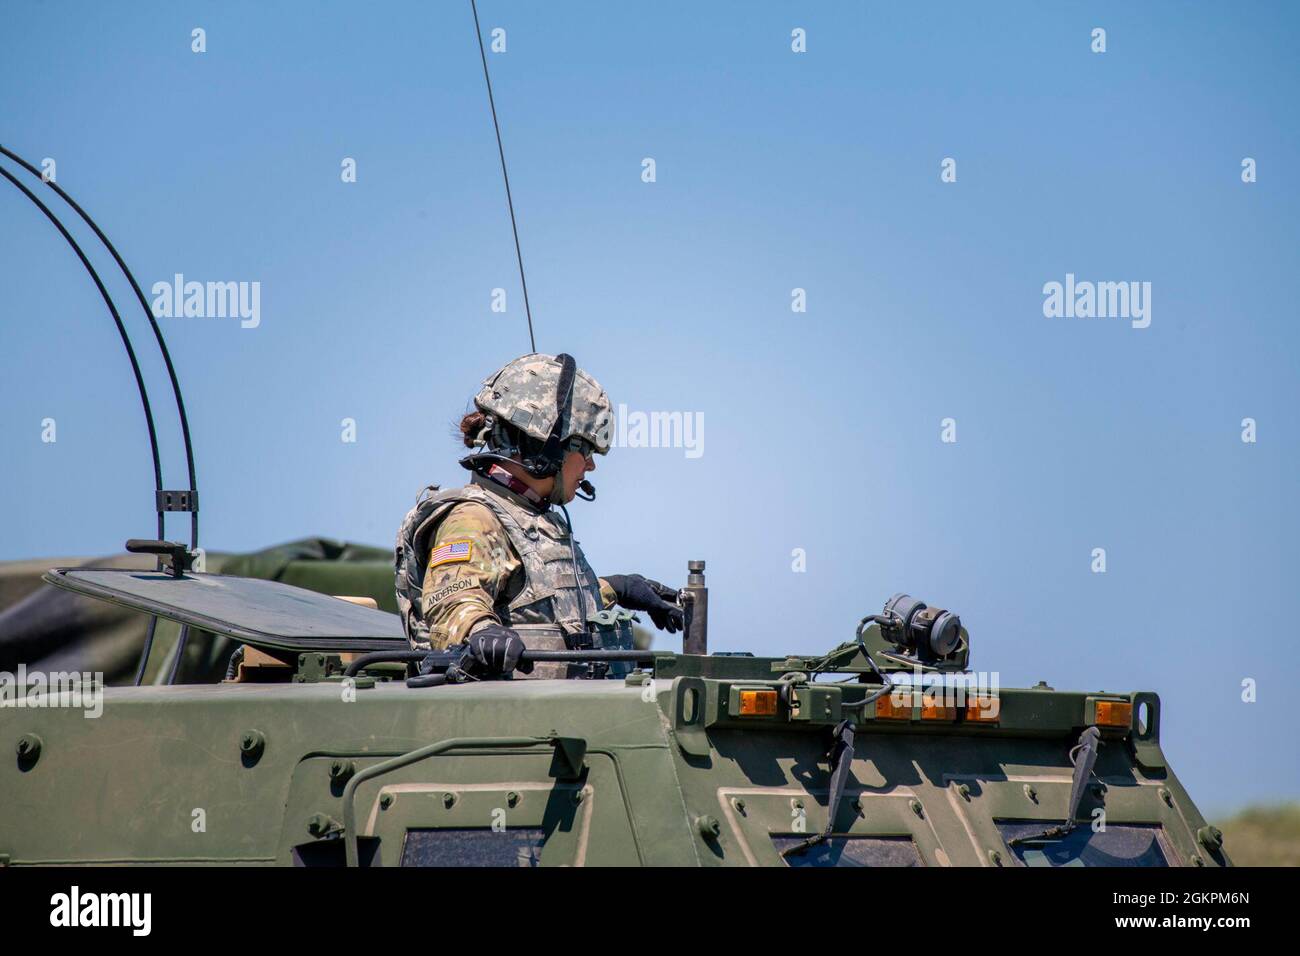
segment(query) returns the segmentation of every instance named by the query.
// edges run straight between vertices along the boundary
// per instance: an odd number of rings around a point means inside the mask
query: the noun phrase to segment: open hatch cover
[[[189,572],[178,578],[166,572],[118,569],[56,568],[43,575],[44,580],[55,586],[234,639],[253,646],[296,651],[370,651],[409,647],[397,615],[364,607],[336,598],[272,580]]]

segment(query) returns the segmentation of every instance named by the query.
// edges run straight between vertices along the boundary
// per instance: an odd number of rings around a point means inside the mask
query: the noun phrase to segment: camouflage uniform
[[[517,436],[522,435],[538,443],[559,441],[560,451],[579,438],[592,453],[607,454],[613,427],[613,410],[601,385],[572,363],[572,358],[535,353],[518,358],[485,380],[474,402],[488,423],[478,441],[482,451],[461,461],[475,473],[469,485],[449,490],[426,489],[399,528],[395,553],[397,603],[409,641],[415,649],[442,648],[463,642],[475,628],[494,622],[515,630],[528,648],[543,649],[590,647],[633,648],[632,628],[628,620],[591,622],[587,618],[610,607],[616,600],[612,589],[597,577],[569,534],[565,521],[545,503],[535,503],[482,473],[490,460],[521,460]],[[582,667],[539,663],[532,677],[577,676]],[[563,407],[559,404],[566,367],[572,371],[572,388]]]
[[[534,504],[488,478],[476,475],[470,485],[435,495],[434,529],[430,541],[430,557],[421,591],[421,611],[428,630],[428,647],[441,648],[461,643],[482,623],[498,623],[516,630],[529,648],[560,649],[587,646],[632,648],[630,625],[592,634],[582,616],[611,607],[616,601],[611,587],[597,577],[575,542],[580,581],[575,581],[568,529],[556,512]],[[543,663],[534,670],[532,677],[564,677],[580,669]]]

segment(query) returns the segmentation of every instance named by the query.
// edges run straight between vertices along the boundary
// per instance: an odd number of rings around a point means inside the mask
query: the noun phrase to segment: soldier
[[[531,354],[516,359],[486,380],[459,428],[465,445],[473,451],[459,462],[473,473],[469,485],[439,492],[431,485],[408,514],[399,531],[396,552],[398,602],[407,636],[414,648],[438,650],[463,646],[475,676],[506,676],[517,669],[534,677],[576,676],[577,665],[518,663],[523,649],[632,648],[629,615],[600,614],[616,604],[629,611],[646,611],[656,626],[672,634],[685,625],[675,590],[636,574],[596,577],[573,537],[565,505],[579,495],[592,501],[594,489],[584,476],[595,468],[594,454],[608,454],[613,426],[612,408],[604,390],[567,355]]]

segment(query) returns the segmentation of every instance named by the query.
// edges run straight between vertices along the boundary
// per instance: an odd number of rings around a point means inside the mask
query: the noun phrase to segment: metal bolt
[[[1031,784],[1025,784],[1023,787],[1024,795],[1032,802],[1037,802],[1037,791]]]
[[[1160,788],[1158,793],[1163,802],[1168,806],[1172,807],[1173,805],[1172,794],[1167,788]]]
[[[575,804],[580,804],[584,798],[584,792],[580,789],[575,789],[572,794],[572,802]]]
[[[337,821],[325,814],[318,813],[309,818],[307,826],[308,832],[315,837],[320,837],[340,828],[340,826]]]
[[[509,791],[506,796],[507,803],[509,807],[513,808],[517,806],[521,797],[516,791]]]
[[[263,752],[265,745],[265,737],[259,730],[253,729],[244,733],[241,737],[240,744],[241,751],[246,757],[256,758]]]
[[[743,815],[746,810],[746,801],[738,797],[737,798],[733,798],[732,803],[735,810]]]
[[[994,866],[1001,866],[1002,862],[1002,857],[999,851],[994,849],[990,849],[987,854],[990,861]]]
[[[379,803],[381,810],[386,810],[390,808],[394,802],[394,795],[387,792],[380,794]]]
[[[791,798],[791,808],[795,810],[800,810],[804,809],[805,805],[803,800],[799,798]]]
[[[1223,835],[1219,828],[1210,825],[1198,829],[1197,834],[1198,841],[1208,849],[1212,851],[1217,851],[1222,847],[1223,841]]]
[[[923,818],[924,814],[922,805],[916,798],[909,801],[909,808],[919,817]]]
[[[971,798],[971,787],[967,784],[963,783],[958,785],[957,791],[961,797],[969,801]]]
[[[720,833],[720,824],[718,820],[710,815],[703,815],[696,818],[696,823],[697,829],[701,836],[707,839],[713,839],[718,837]]]
[[[21,736],[17,741],[16,750],[17,755],[20,759],[27,760],[34,760],[38,757],[42,747],[42,742],[40,737],[34,734],[29,733]]]
[[[354,762],[345,760],[335,760],[331,762],[329,769],[329,775],[330,779],[337,782],[341,782],[345,781],[352,776],[355,771],[355,766]]]
[[[455,794],[450,792],[447,792],[442,795],[442,801],[445,808],[450,809],[455,805],[457,798]]]

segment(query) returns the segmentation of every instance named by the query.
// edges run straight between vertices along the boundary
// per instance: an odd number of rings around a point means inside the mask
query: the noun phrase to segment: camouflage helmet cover
[[[566,415],[559,439],[564,443],[573,437],[580,437],[592,445],[597,454],[608,454],[614,423],[613,411],[606,393],[597,381],[581,369],[576,370],[569,409],[557,410],[557,394],[562,364],[555,356],[534,352],[514,360],[486,379],[473,402],[479,410],[543,443],[549,436],[562,410]]]

